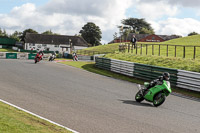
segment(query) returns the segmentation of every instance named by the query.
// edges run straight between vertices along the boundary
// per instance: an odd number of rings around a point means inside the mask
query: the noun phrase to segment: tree
[[[150,33],[154,33],[154,31],[150,24],[149,23],[144,20],[146,19],[141,18],[143,19],[131,18],[127,18],[129,19],[124,19],[120,22],[126,26],[130,26],[132,29],[131,33],[132,32],[133,33],[137,33],[142,34],[143,32],[143,34],[147,32],[148,34],[148,32]]]
[[[8,34],[7,34],[5,29],[2,31],[0,27],[0,36],[4,37],[8,37]]]
[[[50,30],[48,30],[44,32],[41,34],[50,35],[58,35],[60,34],[54,33]]]
[[[131,31],[131,27],[124,26],[123,29],[123,39],[127,42],[128,37]]]
[[[22,36],[20,36],[21,41],[25,42],[23,41],[25,41],[25,37],[26,33],[38,33],[38,32],[32,29],[27,29],[23,31]]]
[[[10,35],[10,38],[12,38],[19,42],[20,40],[21,35],[22,37],[22,32],[15,31],[14,33]]]
[[[92,44],[92,46],[96,46],[101,44],[100,43],[102,37],[101,35],[102,33],[99,27],[100,26],[97,26],[93,23],[91,22],[89,22],[83,26],[79,33],[80,33],[83,38],[90,44]]]
[[[114,40],[117,39],[117,33],[116,31],[113,35]]]
[[[192,32],[188,34],[188,36],[197,35],[199,34],[195,32]]]
[[[140,32],[138,33],[143,34],[154,34],[156,33],[152,30],[146,29],[147,28],[142,28]]]

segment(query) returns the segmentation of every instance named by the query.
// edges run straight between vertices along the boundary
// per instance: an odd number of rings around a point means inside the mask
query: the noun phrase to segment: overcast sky
[[[79,32],[82,28],[87,22],[92,22],[99,26],[102,32],[102,43],[107,43],[113,39],[113,33],[118,32],[117,25],[121,25],[121,20],[126,19],[131,17],[136,18],[145,18],[146,21],[149,22],[155,31],[156,34],[163,35],[170,35],[175,34],[185,36],[194,31],[200,34],[200,0],[0,0],[1,5],[0,12],[0,28],[6,30],[10,34],[17,30],[18,31],[22,31],[26,29],[31,28],[41,33],[47,30],[51,30],[53,32],[65,35],[72,35],[79,34]]]

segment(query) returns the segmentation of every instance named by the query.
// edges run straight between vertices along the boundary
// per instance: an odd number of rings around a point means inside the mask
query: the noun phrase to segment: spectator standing
[[[134,44],[134,50],[136,47],[136,43],[137,39],[136,38],[134,34],[131,40],[132,46],[132,48]]]

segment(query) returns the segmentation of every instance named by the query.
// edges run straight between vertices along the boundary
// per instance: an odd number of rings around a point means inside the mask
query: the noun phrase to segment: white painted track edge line
[[[74,133],[80,133],[76,131],[62,125],[52,121],[48,119],[38,115],[29,111],[15,105],[1,99],[0,98],[0,102],[7,104],[13,107],[25,112],[37,117],[44,120],[56,125],[66,129]]]

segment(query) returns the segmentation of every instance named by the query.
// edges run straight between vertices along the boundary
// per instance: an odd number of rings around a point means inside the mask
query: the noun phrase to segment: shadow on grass
[[[127,104],[139,106],[151,107],[155,107],[150,103],[145,103],[141,102],[141,103],[131,100],[118,100],[125,104]]]

